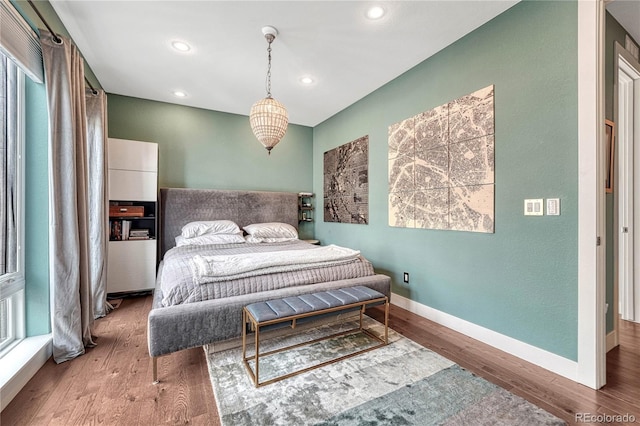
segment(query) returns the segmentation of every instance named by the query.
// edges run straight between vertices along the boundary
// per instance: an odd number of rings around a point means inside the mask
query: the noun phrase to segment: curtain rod
[[[27,0],[28,3],[34,11],[37,14],[41,21],[52,35],[55,43],[61,43],[62,39],[56,34],[42,15],[31,0]],[[98,92],[92,85],[85,75],[84,79],[94,95],[98,94]]]
[[[93,95],[97,95],[98,93],[99,92],[95,89],[87,78],[88,77],[84,76],[85,81],[91,90]]]

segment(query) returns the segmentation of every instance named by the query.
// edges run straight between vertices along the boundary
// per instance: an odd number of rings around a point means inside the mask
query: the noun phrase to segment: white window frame
[[[9,338],[0,344],[0,358],[7,353],[25,337],[26,333],[25,305],[24,240],[24,210],[25,186],[24,175],[25,163],[24,158],[25,136],[25,76],[21,68],[17,66],[17,91],[16,108],[17,114],[16,133],[17,153],[16,176],[16,194],[17,224],[16,222],[17,242],[16,271],[0,275],[0,298],[8,301],[8,321],[7,328]]]

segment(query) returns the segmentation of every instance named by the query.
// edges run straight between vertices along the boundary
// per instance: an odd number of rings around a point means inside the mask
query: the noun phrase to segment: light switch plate
[[[543,199],[524,199],[524,216],[543,216]]]
[[[561,199],[557,198],[546,199],[546,214],[549,215],[560,215],[560,200]]]

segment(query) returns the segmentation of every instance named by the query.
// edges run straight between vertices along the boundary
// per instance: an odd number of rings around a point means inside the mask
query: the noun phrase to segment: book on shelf
[[[127,220],[122,220],[122,240],[128,240],[131,228],[131,221]]]
[[[141,240],[150,239],[150,233],[148,229],[131,229],[129,233],[129,239],[132,240]]]
[[[112,240],[122,240],[122,225],[121,221],[117,220],[111,220],[113,221],[109,221],[109,232],[110,230],[109,239]]]

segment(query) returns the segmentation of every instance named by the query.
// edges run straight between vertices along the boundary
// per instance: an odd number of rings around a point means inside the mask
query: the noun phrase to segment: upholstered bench
[[[309,370],[323,366],[386,345],[388,341],[388,322],[389,302],[387,297],[379,292],[364,286],[356,286],[279,299],[253,303],[244,307],[243,312],[242,341],[242,355],[245,366],[256,387],[275,382]],[[361,332],[376,340],[379,344],[306,368],[289,373],[263,382],[259,381],[259,362],[260,358],[274,353],[355,332]],[[333,314],[351,310],[359,310],[359,327],[344,331],[307,342],[260,354],[260,331],[264,329],[289,326],[294,329],[298,323],[325,315]],[[384,337],[379,336],[363,328],[362,323],[364,313],[367,307],[384,304],[385,310]],[[246,347],[248,327],[254,332],[255,354],[248,357]],[[249,361],[255,359],[255,372]]]

